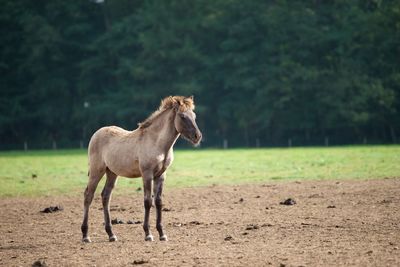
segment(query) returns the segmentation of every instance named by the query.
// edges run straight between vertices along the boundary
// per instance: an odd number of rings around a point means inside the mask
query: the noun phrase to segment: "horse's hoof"
[[[91,241],[89,237],[86,237],[82,239],[82,242],[85,243],[91,243]]]
[[[168,241],[167,235],[162,235],[164,236],[160,236],[160,241]]]
[[[149,235],[145,237],[145,241],[154,241],[154,239],[152,235]]]
[[[109,241],[112,242],[118,241],[117,240],[117,239],[116,235],[112,235],[114,236],[109,237]]]

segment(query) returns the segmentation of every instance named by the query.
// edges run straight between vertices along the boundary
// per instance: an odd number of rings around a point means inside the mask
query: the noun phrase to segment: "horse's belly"
[[[125,169],[120,170],[118,175],[121,176],[129,178],[134,178],[141,177],[141,173],[139,167],[133,166],[132,167]]]
[[[134,178],[141,177],[141,173],[138,164],[134,164],[128,168],[124,168],[120,170],[118,175],[130,178]]]
[[[122,159],[120,161],[116,161],[111,164],[107,164],[107,167],[113,172],[119,176],[121,176],[131,178],[141,177],[141,174],[138,160],[129,161]]]
[[[136,172],[129,172],[123,173],[120,175],[118,176],[121,176],[129,178],[136,178],[141,177],[141,173],[138,171]]]

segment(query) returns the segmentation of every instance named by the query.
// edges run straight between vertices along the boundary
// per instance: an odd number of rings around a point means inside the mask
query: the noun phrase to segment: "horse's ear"
[[[192,95],[188,97],[190,100],[194,101],[194,96]]]
[[[175,102],[174,98],[171,96],[170,97],[169,95],[167,103],[168,101],[169,104],[167,105],[173,106]]]

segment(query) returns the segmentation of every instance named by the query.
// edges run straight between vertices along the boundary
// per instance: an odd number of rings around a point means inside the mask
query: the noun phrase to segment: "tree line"
[[[266,0],[241,1],[237,0],[148,0],[87,0],[77,1],[47,0],[2,0],[0,10],[1,46],[0,55],[1,83],[0,100],[0,149],[18,149],[26,142],[38,148],[50,147],[50,142],[56,141],[66,147],[76,147],[81,140],[85,145],[94,131],[103,125],[117,125],[131,130],[158,107],[160,99],[169,95],[194,95],[199,125],[205,138],[202,146],[221,146],[226,139],[233,146],[265,146],[286,145],[288,140],[294,145],[312,145],[335,144],[370,143],[396,143],[400,129],[400,22],[400,3],[395,0],[338,0],[334,1]]]

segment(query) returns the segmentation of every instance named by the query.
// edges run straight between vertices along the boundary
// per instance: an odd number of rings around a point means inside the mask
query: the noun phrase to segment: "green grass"
[[[216,184],[232,184],[249,183],[284,180],[321,179],[360,179],[394,177],[400,177],[400,146],[351,146],[347,147],[313,148],[247,149],[217,150],[197,150],[199,149],[175,151],[175,160],[168,172],[166,184],[167,187],[178,187],[201,186]],[[86,150],[61,150],[57,151],[5,152],[0,153],[0,197],[13,196],[32,196],[82,193],[87,183],[87,161]],[[141,179],[132,179],[120,178],[117,187],[117,193],[132,191],[141,185]],[[32,178],[33,174],[38,177]]]

